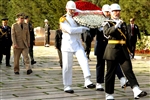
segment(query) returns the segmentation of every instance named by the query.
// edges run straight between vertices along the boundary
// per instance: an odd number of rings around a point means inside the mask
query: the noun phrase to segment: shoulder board
[[[66,16],[64,16],[66,15],[62,16],[59,20],[60,23],[62,23],[66,20]]]

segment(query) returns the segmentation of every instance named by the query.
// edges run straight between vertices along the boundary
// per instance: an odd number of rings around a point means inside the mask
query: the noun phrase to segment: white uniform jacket
[[[64,51],[71,52],[75,52],[79,49],[83,49],[84,50],[80,37],[81,35],[81,33],[83,33],[85,27],[79,26],[77,24],[72,17],[73,16],[71,16],[67,14],[66,15],[66,20],[64,22],[60,22],[61,28],[63,33],[62,37],[62,41],[61,50]]]

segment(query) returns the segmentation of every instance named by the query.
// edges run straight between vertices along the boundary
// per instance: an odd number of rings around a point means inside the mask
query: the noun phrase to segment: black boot
[[[31,60],[31,65],[35,64],[37,62],[33,60],[32,62]]]

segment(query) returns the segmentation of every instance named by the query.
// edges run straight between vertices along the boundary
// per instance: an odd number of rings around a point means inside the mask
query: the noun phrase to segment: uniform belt
[[[110,40],[109,39],[108,44],[126,44],[126,41],[122,40]]]

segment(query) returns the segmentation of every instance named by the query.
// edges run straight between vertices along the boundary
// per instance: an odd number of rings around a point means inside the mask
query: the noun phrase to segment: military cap
[[[23,17],[26,19],[27,19],[30,17],[28,16]]]
[[[48,22],[47,18],[46,20],[45,18],[44,22]]]
[[[8,18],[3,18],[2,21],[3,23],[3,21],[6,22],[8,21]]]
[[[17,18],[24,18],[25,17],[24,13],[19,13],[15,16],[17,16]]]

